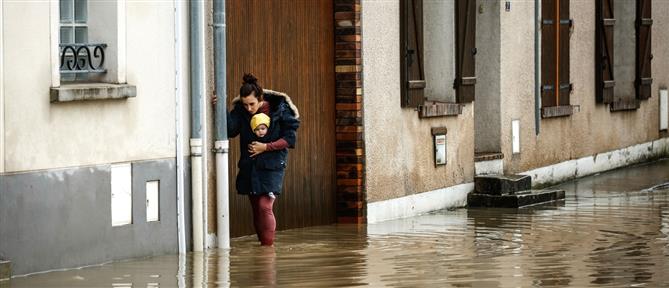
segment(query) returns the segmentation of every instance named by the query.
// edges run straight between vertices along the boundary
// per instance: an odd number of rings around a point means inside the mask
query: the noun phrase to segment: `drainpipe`
[[[541,33],[542,22],[541,15],[541,1],[535,1],[535,41],[534,45],[535,49],[535,132],[538,136],[540,132],[541,110],[541,57],[540,53]]]
[[[203,172],[202,123],[201,119],[202,115],[202,100],[205,89],[204,86],[205,65],[203,49],[204,45],[204,4],[202,0],[190,1],[190,67],[191,117],[191,137],[190,141],[191,159],[191,178],[192,200],[193,246],[194,251],[204,251],[204,217],[203,212],[204,208],[203,197]]]
[[[182,41],[183,36],[182,29],[182,18],[183,14],[182,7],[184,1],[174,0],[175,12],[174,30],[175,36],[175,82],[176,124],[176,138],[177,188],[177,222],[178,250],[181,255],[187,252],[186,245],[185,217],[184,180],[184,154],[183,147],[184,143],[183,126],[183,118],[184,118],[182,106],[182,66],[181,66],[183,58]]]
[[[227,132],[227,123],[226,114],[227,110],[226,64],[226,35],[225,12],[225,0],[214,0],[214,42],[215,64],[215,89],[220,97],[215,106],[215,130],[216,175],[217,217],[217,248],[230,249],[229,204],[229,195],[228,162],[229,142]]]

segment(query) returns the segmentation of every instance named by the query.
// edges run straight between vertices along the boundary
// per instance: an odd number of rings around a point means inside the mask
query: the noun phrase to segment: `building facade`
[[[668,50],[665,44],[668,21],[665,15],[669,8],[664,1],[578,1],[556,0],[532,1],[386,1],[362,0],[363,111],[365,116],[365,170],[367,221],[372,222],[418,214],[439,208],[465,206],[467,193],[473,189],[473,179],[476,174],[531,174],[535,186],[543,186],[667,155],[666,104]],[[459,69],[465,72],[467,63],[460,58],[468,53],[475,54],[475,101],[468,102],[457,96],[459,87],[469,75],[460,75]],[[423,80],[423,103],[404,109],[402,88],[415,86]],[[446,135],[446,165],[436,165],[433,131],[437,127]],[[469,29],[476,30],[474,50],[458,49],[469,40],[457,25],[467,16],[475,22]],[[423,63],[418,80],[403,78],[403,61]],[[403,25],[418,25],[417,40],[404,36]],[[423,109],[440,106],[442,117],[425,117]],[[413,12],[415,24],[403,22],[403,11]],[[451,103],[460,104],[460,111],[450,112]],[[436,26],[448,36],[435,35]],[[436,55],[435,48],[451,56]],[[419,43],[417,53],[411,41]]]
[[[216,183],[213,146],[213,109],[208,100],[215,94],[231,103],[246,71],[256,74],[264,88],[287,93],[301,111],[297,148],[290,152],[283,194],[274,206],[280,229],[340,223],[367,223],[414,215],[440,209],[465,206],[476,174],[528,174],[538,187],[669,155],[666,100],[669,56],[669,4],[661,0],[546,0],[534,1],[332,0],[308,1],[226,0],[226,93],[215,93],[212,2],[205,2],[203,54],[206,74],[202,98],[203,186],[202,223],[193,223],[189,161],[190,99],[189,30],[189,3],[184,1],[0,1],[0,260],[12,260],[15,275],[101,263],[118,259],[170,253],[191,249],[191,226],[201,225],[206,248],[216,247]],[[230,181],[230,230],[233,237],[253,233],[248,199],[235,194],[234,181]],[[234,138],[230,144],[229,178],[235,180],[239,146]]]
[[[0,1],[0,36],[0,254],[0,258],[12,261],[14,275],[60,268],[70,268],[128,258],[177,252],[177,121],[177,47],[175,43],[175,1],[82,1],[62,0],[58,1]]]

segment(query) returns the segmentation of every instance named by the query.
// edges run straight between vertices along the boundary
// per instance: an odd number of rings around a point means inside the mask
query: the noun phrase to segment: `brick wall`
[[[334,0],[335,22],[336,109],[336,155],[337,187],[337,219],[339,223],[366,223],[366,196],[364,178],[365,165],[364,160],[363,113],[361,38],[361,25],[360,21],[361,9],[360,0]]]

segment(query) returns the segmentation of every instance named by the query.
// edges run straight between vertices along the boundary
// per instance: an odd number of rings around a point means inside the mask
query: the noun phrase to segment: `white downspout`
[[[228,160],[229,143],[228,140],[215,141],[216,159],[216,172],[217,210],[217,241],[218,248],[225,249],[230,249],[229,207],[228,202],[229,197]]]
[[[190,46],[190,67],[191,119],[191,137],[190,142],[191,162],[192,212],[193,234],[193,251],[203,251],[205,246],[205,218],[203,168],[203,134],[204,129],[202,128],[203,102],[205,87],[205,73],[206,71],[204,55],[204,1],[200,0],[190,1]]]
[[[202,170],[202,139],[196,139],[190,138],[191,156],[191,173],[192,207],[193,237],[193,251],[200,252],[204,250],[204,226],[203,203]]]
[[[182,68],[181,64],[183,59],[182,48],[183,31],[181,26],[182,8],[183,1],[174,0],[175,9],[174,22],[175,44],[175,93],[176,109],[175,113],[176,119],[176,165],[177,181],[177,219],[178,249],[179,253],[183,254],[187,252],[185,234],[185,209],[184,164],[184,154],[183,150],[184,140],[183,133],[184,129],[183,122],[184,116],[182,104],[182,89],[181,85],[182,77]]]
[[[217,247],[223,249],[230,249],[229,206],[229,195],[228,162],[229,143],[227,131],[227,121],[226,117],[227,113],[227,96],[226,73],[227,64],[226,53],[226,34],[225,11],[225,0],[214,0],[214,27],[215,83],[216,89],[219,99],[216,104],[215,111],[215,140],[216,164],[217,228]]]

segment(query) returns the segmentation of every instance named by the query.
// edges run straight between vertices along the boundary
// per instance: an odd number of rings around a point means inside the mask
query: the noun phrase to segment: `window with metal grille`
[[[103,73],[107,71],[103,68],[104,60],[104,52],[105,44],[97,43],[89,43],[88,4],[88,0],[59,0],[60,19],[59,23],[60,63],[61,81],[87,80],[90,73]]]

